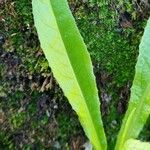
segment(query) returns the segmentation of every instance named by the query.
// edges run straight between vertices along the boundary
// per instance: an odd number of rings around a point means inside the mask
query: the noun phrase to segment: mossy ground
[[[0,63],[0,149],[64,149],[79,150],[86,140],[86,138],[75,113],[71,108],[54,78],[46,60],[40,47],[32,17],[31,0],[9,0],[5,2],[2,0],[0,7]],[[143,31],[147,17],[148,8],[147,4],[136,4],[129,1],[110,1],[98,3],[94,2],[90,3],[83,1],[70,0],[69,4],[75,18],[80,31],[90,52],[97,80],[97,84],[100,91],[102,114],[106,133],[110,145],[114,146],[117,134],[124,114],[126,110],[130,93],[130,89],[134,75],[134,70],[138,53],[138,47]],[[149,121],[139,138],[150,141],[149,135],[150,130],[148,129]]]

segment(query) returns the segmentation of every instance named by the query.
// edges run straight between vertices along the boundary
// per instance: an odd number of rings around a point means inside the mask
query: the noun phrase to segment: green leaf
[[[130,139],[126,141],[122,150],[150,150],[150,143],[146,142],[142,142],[138,140],[132,139]]]
[[[96,84],[91,61],[89,54],[81,36],[79,32],[66,0],[34,0],[32,1],[35,26],[36,26],[42,48],[52,70],[54,75],[68,100],[78,115],[81,123],[88,137],[96,150],[105,150],[107,146],[102,122],[101,118],[100,109],[99,111],[100,106]]]
[[[130,139],[126,141],[122,149],[123,150],[150,150],[150,143],[146,142],[143,142],[138,140],[132,139]]]
[[[133,83],[133,85],[131,91],[131,95],[129,104],[128,109],[125,116],[121,129],[119,133],[118,140],[117,138],[116,150],[123,150],[121,149],[126,140],[138,137],[138,136],[144,125],[150,113],[150,19],[149,19],[143,36],[141,41],[139,54],[138,61],[136,66],[136,70],[135,77]]]

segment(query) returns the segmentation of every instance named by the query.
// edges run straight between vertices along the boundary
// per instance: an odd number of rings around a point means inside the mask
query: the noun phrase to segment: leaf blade
[[[150,143],[146,142],[143,142],[138,140],[132,139],[130,139],[126,141],[124,145],[123,150],[149,150],[150,148]]]
[[[127,140],[131,138],[137,138],[137,137],[142,129],[150,113],[150,41],[150,19],[149,19],[142,38],[141,43],[139,47],[140,51],[139,50],[139,55],[138,60],[136,66],[136,71],[135,76],[131,90],[131,95],[127,112],[126,113],[121,129],[119,133],[116,146],[116,150],[120,150],[125,142]],[[134,112],[130,118],[130,115],[133,111],[134,109]]]
[[[33,0],[32,3],[33,7],[33,11],[35,23],[41,44],[41,46],[50,65],[54,75],[63,91],[65,95],[68,99],[73,108],[77,113],[79,117],[81,123],[87,135],[96,149],[101,150],[105,150],[107,145],[102,122],[100,115],[99,108],[100,102],[99,104],[98,94],[95,81],[95,77],[94,77],[92,65],[89,54],[76,26],[75,22],[70,11],[66,0]]]

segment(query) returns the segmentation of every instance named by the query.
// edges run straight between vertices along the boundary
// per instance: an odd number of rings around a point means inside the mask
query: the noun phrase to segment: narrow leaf
[[[88,137],[96,150],[105,150],[107,145],[100,113],[99,109],[100,105],[96,86],[95,79],[93,72],[93,69],[89,54],[78,30],[66,0],[34,0],[32,1],[35,26],[36,26],[42,48],[52,70],[54,75],[63,91],[65,95],[68,99],[73,108],[77,113],[79,117],[81,123]]]
[[[150,150],[150,143],[146,142],[142,142],[138,140],[132,139],[130,139],[126,141],[123,148],[121,149],[124,150]]]
[[[150,113],[150,19],[149,19],[143,36],[141,41],[139,54],[138,61],[136,67],[136,72],[131,91],[131,95],[129,103],[128,109],[125,116],[117,141],[116,150],[121,150],[122,147],[126,140],[138,137],[138,136],[144,125]]]

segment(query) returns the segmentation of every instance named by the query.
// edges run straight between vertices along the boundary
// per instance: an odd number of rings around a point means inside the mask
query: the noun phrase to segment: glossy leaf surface
[[[84,43],[82,38],[78,30],[66,0],[32,0],[34,19],[41,45],[42,48],[48,61],[54,75],[68,100],[78,115],[81,123],[88,137],[96,150],[105,150],[107,146],[100,113],[100,105],[98,96],[98,92],[96,86],[95,78],[93,73],[93,69],[89,54]]]

